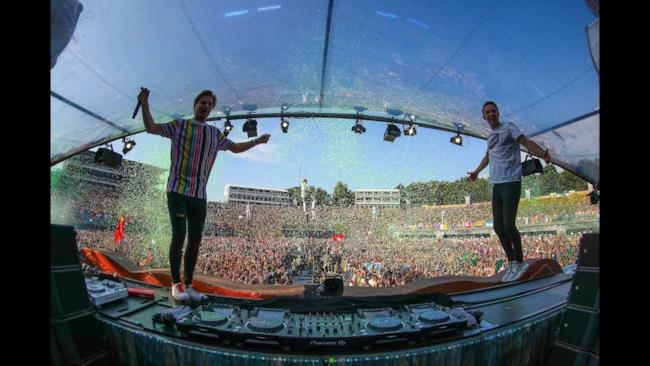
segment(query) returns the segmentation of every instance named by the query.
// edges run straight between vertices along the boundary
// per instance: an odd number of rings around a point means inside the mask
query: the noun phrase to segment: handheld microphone
[[[138,100],[137,104],[133,113],[132,118],[133,119],[135,118],[141,106],[141,102]],[[141,87],[141,91],[145,90],[145,88]]]

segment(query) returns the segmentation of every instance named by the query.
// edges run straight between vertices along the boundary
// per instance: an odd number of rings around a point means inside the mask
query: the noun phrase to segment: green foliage
[[[317,205],[332,205],[332,198],[326,190],[320,187],[308,186],[306,192],[306,197],[307,205],[311,205],[312,197],[315,197]],[[301,188],[302,187],[298,186],[287,188],[291,199],[299,205],[303,205],[301,194]]]
[[[332,204],[339,206],[346,206],[344,207],[350,206],[354,204],[354,193],[348,189],[347,185],[340,181],[338,181],[334,189],[332,196]]]
[[[400,183],[394,188],[399,190],[401,195],[401,205],[421,206],[426,205],[441,205],[464,204],[466,196],[470,196],[471,202],[485,202],[491,200],[492,186],[487,179],[479,178],[472,183],[465,176],[452,182],[442,181],[415,182],[405,186]],[[530,188],[532,197],[544,196],[554,192],[559,193],[567,192],[571,190],[579,191],[587,189],[587,182],[569,171],[558,172],[554,165],[545,165],[543,174],[535,174],[522,178],[522,198],[525,197],[525,191]],[[346,183],[337,182],[333,196],[333,202],[338,205],[344,195],[348,191]]]
[[[530,188],[532,197],[547,195],[551,193],[561,193],[573,190],[578,191],[587,189],[587,182],[574,174],[566,170],[561,173],[558,173],[554,165],[545,165],[543,174],[536,174],[524,177],[522,180],[522,188],[521,197],[525,197],[525,191]]]

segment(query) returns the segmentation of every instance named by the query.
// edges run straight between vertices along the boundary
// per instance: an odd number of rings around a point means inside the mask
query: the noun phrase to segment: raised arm
[[[531,140],[527,139],[524,135],[520,135],[517,140],[520,144],[526,147],[528,151],[535,155],[542,157],[546,163],[550,163],[551,157],[547,150],[545,150],[537,144]]]
[[[469,176],[469,180],[473,182],[477,179],[478,175],[489,163],[489,154],[487,150],[486,153],[484,157],[477,168],[473,171],[472,172],[468,172]]]
[[[162,135],[163,131],[161,126],[155,123],[151,114],[149,107],[148,96],[149,98],[149,90],[145,88],[141,88],[141,92],[139,94],[137,98],[141,104],[142,112],[143,119],[145,127],[147,133]]]
[[[228,148],[228,150],[234,153],[241,153],[261,143],[267,143],[270,137],[270,134],[265,134],[255,139],[241,143],[232,143]]]

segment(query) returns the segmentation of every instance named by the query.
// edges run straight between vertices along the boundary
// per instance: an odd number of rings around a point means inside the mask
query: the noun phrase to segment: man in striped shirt
[[[236,153],[241,153],[260,143],[267,143],[271,135],[266,134],[244,143],[235,143],[230,140],[216,127],[207,125],[206,120],[216,104],[218,98],[209,90],[204,90],[194,99],[194,118],[187,120],[180,119],[164,124],[155,124],[151,114],[148,101],[149,90],[143,88],[137,98],[141,104],[144,124],[147,132],[171,139],[171,164],[167,187],[167,199],[172,229],[172,240],[169,253],[172,284],[172,298],[181,301],[185,300],[202,301],[206,297],[192,287],[192,279],[201,240],[207,208],[206,184],[219,150],[226,150]],[[184,275],[182,283],[180,276],[180,266],[182,251],[186,233],[186,222],[188,229],[188,243],[184,258]]]

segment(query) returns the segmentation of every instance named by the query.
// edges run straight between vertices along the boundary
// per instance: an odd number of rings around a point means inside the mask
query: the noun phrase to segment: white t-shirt
[[[502,123],[488,135],[487,139],[489,158],[489,182],[493,184],[512,182],[521,182],[522,177],[520,147],[517,138],[524,134],[515,124],[509,123]]]

